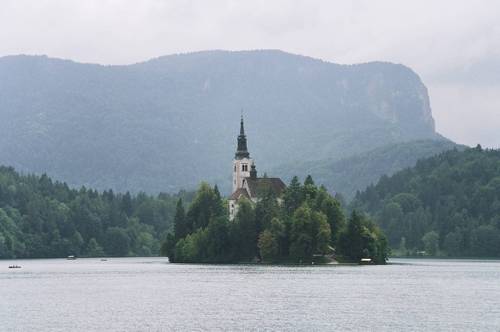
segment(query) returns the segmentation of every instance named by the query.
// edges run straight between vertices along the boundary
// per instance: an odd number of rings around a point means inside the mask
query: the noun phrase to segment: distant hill
[[[479,147],[463,151],[453,150],[445,152],[436,156],[418,161],[415,167],[398,172],[391,177],[383,176],[375,186],[371,186],[356,196],[351,208],[365,211],[374,217],[388,237],[391,246],[402,254],[425,250],[427,254],[436,255],[489,257],[500,257],[500,150],[483,150]]]
[[[181,188],[192,189],[204,178],[222,185],[229,181],[240,113],[244,112],[251,155],[256,159],[258,172],[263,172],[279,165],[293,165],[298,162],[345,158],[393,143],[437,138],[426,88],[415,73],[403,65],[377,62],[355,65],[340,65],[302,56],[269,50],[233,52],[212,51],[166,56],[141,63],[124,66],[105,66],[79,63],[42,56],[11,56],[0,58],[0,164],[12,165],[20,171],[48,174],[71,185],[84,185],[99,189],[112,188],[120,191],[175,192]]]
[[[358,190],[363,190],[371,184],[375,184],[382,175],[391,175],[398,171],[414,166],[419,159],[432,156],[459,146],[448,140],[444,139],[436,140],[420,140],[401,143],[396,143],[381,147],[346,158],[339,160],[327,160],[300,162],[293,165],[285,165],[274,170],[278,174],[282,174],[284,179],[288,180],[295,175],[300,174],[311,174],[318,184],[322,184],[331,190],[342,194],[347,201],[351,200]]]

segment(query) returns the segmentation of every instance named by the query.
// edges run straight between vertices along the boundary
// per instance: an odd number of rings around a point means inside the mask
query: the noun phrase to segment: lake
[[[169,264],[165,258],[109,258],[106,262],[99,259],[79,259],[75,260],[55,259],[0,261],[0,331],[115,331],[224,330],[373,331],[393,330],[418,331],[460,330],[465,331],[500,331],[500,261],[395,259],[388,266],[298,266],[219,265]],[[8,269],[8,264],[20,264],[22,269]]]

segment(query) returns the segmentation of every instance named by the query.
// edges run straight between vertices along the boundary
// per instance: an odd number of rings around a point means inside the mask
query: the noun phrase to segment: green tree
[[[226,262],[231,261],[232,257],[232,250],[231,243],[229,226],[228,221],[226,217],[218,217],[212,219],[209,223],[207,230],[207,260],[215,262]]]
[[[345,217],[341,206],[339,202],[326,192],[326,188],[321,188],[318,193],[316,201],[316,206],[326,217],[331,230],[331,242],[333,246],[337,245],[338,238],[340,231],[345,225]]]
[[[179,199],[176,206],[176,211],[174,219],[174,234],[175,238],[177,241],[180,239],[185,237],[190,231],[187,224],[185,212],[182,200],[182,198],[179,198]]]
[[[312,261],[313,254],[325,254],[328,250],[328,246],[331,235],[331,231],[324,214],[319,212],[313,211],[310,207],[305,204],[294,212],[290,238],[291,238],[290,251],[290,256],[298,261],[308,262]]]
[[[224,211],[223,203],[220,197],[215,190],[210,187],[207,183],[202,183],[199,188],[193,201],[187,213],[187,229],[193,231],[199,228],[207,227],[211,218],[221,216],[223,215]]]
[[[176,256],[176,244],[177,242],[174,235],[170,233],[168,233],[160,248],[160,255],[168,257],[170,262],[175,262]]]
[[[235,254],[237,258],[244,260],[250,260],[257,256],[257,232],[255,220],[255,214],[251,204],[247,199],[243,198],[239,203],[238,210],[233,223],[232,237],[234,242]]]
[[[130,244],[130,239],[126,232],[123,228],[117,227],[111,227],[106,231],[105,240],[105,252],[111,256],[127,256],[129,252]]]
[[[362,257],[363,259],[365,249],[368,249],[366,241],[369,236],[368,230],[366,228],[363,224],[362,217],[355,211],[353,211],[350,218],[346,228],[340,233],[338,247],[338,253],[350,261],[359,262]]]
[[[293,215],[294,211],[300,207],[305,200],[304,193],[301,186],[297,176],[294,176],[291,181],[290,185],[285,189],[283,196],[283,202],[285,210],[289,215]]]
[[[305,199],[310,200],[314,200],[318,191],[318,189],[315,184],[313,180],[311,175],[308,175],[305,180],[304,182],[303,189],[303,195]]]
[[[88,243],[87,245],[87,249],[86,250],[87,256],[94,257],[100,257],[104,256],[104,251],[102,247],[103,246],[100,246],[95,238],[91,238]]]
[[[258,246],[259,250],[262,260],[266,262],[270,262],[274,261],[278,257],[279,251],[279,245],[278,241],[270,230],[265,230],[259,235]]]
[[[279,215],[279,207],[274,192],[269,188],[262,193],[259,201],[256,203],[255,208],[256,232],[259,233],[270,226],[272,219]]]
[[[461,245],[463,241],[462,236],[459,232],[451,232],[446,235],[444,242],[444,248],[448,256],[459,256],[461,252]]]
[[[438,233],[434,231],[431,231],[427,233],[422,237],[422,242],[424,246],[426,253],[432,256],[434,256],[438,253],[439,247],[439,237]]]
[[[337,248],[337,252],[344,260],[355,262],[359,262],[363,258],[371,258],[374,263],[381,264],[385,264],[389,251],[386,238],[379,228],[372,222],[356,212],[354,210],[347,225],[340,234],[339,239],[339,243]]]
[[[477,256],[490,257],[500,256],[500,231],[492,225],[482,225],[475,229],[473,236],[472,250],[473,254]]]

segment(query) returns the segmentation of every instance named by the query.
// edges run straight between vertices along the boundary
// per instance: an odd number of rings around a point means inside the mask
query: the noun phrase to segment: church
[[[247,141],[244,129],[244,122],[242,116],[240,124],[240,133],[237,139],[237,149],[233,163],[233,174],[232,193],[228,200],[229,208],[229,219],[233,220],[237,213],[239,200],[244,197],[254,203],[258,202],[260,193],[266,190],[272,190],[276,197],[280,197],[286,187],[283,181],[279,178],[261,177],[257,177],[257,173],[256,166],[248,151],[247,145]]]

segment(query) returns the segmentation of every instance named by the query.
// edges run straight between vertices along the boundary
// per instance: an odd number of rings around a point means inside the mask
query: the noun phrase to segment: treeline
[[[186,211],[182,200],[178,200],[174,223],[174,232],[168,235],[162,246],[162,254],[169,257],[171,262],[204,262],[209,263],[261,261],[268,262],[296,262],[309,263],[335,254],[339,260],[358,262],[362,258],[372,258],[374,262],[385,263],[388,251],[385,237],[373,223],[360,215],[353,213],[347,223],[339,202],[327,192],[324,187],[317,187],[309,175],[302,185],[295,176],[281,198],[275,197],[272,190],[263,188],[258,201],[254,203],[244,199],[240,200],[238,210],[234,220],[229,220],[225,202],[217,191],[204,182],[200,187],[192,203]]]
[[[123,256],[136,255],[145,256],[158,254],[162,238],[172,225],[177,200],[181,197],[186,201],[191,201],[193,194],[184,192],[177,195],[160,194],[156,196],[150,196],[143,193],[133,196],[129,193],[117,194],[110,190],[101,193],[84,187],[78,190],[69,188],[65,183],[55,182],[45,175],[40,176],[19,174],[9,167],[0,167],[0,258],[65,257],[69,255],[84,256]]]
[[[397,173],[391,177],[382,176],[377,185],[368,187],[364,192],[357,194],[351,207],[368,212],[382,228],[387,235],[391,246],[399,249],[395,252],[402,255],[424,254],[433,255],[491,257],[500,257],[500,150],[483,150],[481,146],[463,151],[452,150],[430,158],[418,161],[415,167]]]

